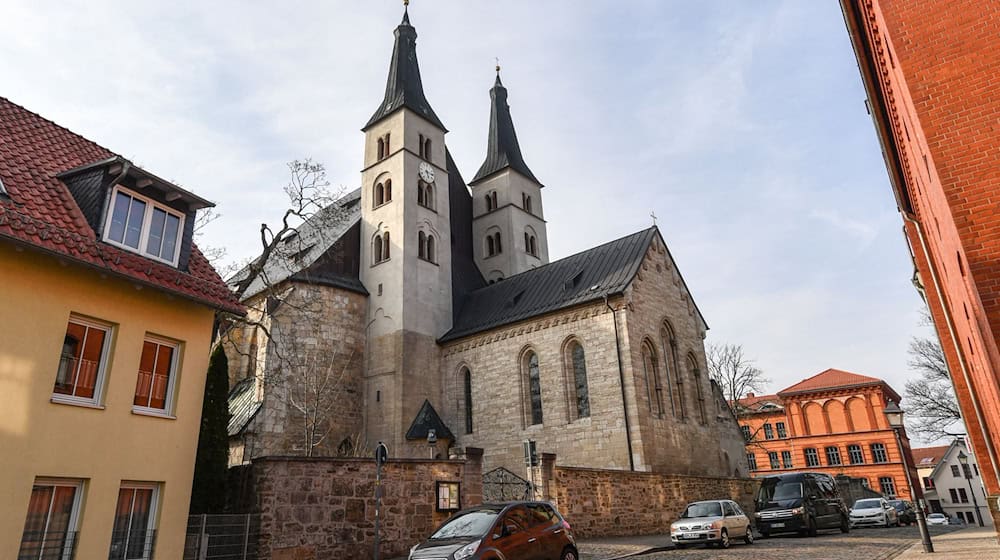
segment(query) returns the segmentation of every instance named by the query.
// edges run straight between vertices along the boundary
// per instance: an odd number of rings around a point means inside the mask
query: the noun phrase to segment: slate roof
[[[472,197],[449,151],[446,148],[446,165],[449,175],[449,184],[450,224],[452,245],[451,249],[452,293],[453,323],[458,317],[462,304],[467,294],[487,285],[474,259],[474,245],[472,229]]]
[[[361,217],[361,189],[356,189],[320,210],[296,228],[296,233],[282,241],[278,249],[271,254],[260,275],[248,286],[243,295],[244,300],[262,292],[269,285],[273,286],[289,279],[326,283],[361,293],[367,294],[356,273],[338,273],[327,270],[310,270],[349,230],[359,224]],[[249,272],[245,267],[227,280],[229,285],[235,287]],[[355,254],[360,251],[360,246],[350,248]]]
[[[445,439],[452,441],[456,440],[454,435],[440,417],[429,401],[425,399],[423,404],[414,419],[405,436],[407,440],[426,440],[430,429],[434,429],[436,437],[440,440]]]
[[[362,130],[366,130],[402,107],[407,107],[443,131],[448,132],[431,107],[424,94],[420,75],[415,46],[417,35],[415,28],[410,24],[408,12],[404,12],[403,20],[394,32],[395,40],[384,98],[382,103]]]
[[[498,72],[494,86],[491,90],[491,112],[487,154],[486,159],[473,179],[472,185],[508,167],[518,172],[537,183],[540,183],[525,163],[520,149],[507,100],[507,89],[503,86]]]
[[[242,432],[258,412],[262,403],[255,400],[255,378],[249,377],[238,382],[230,391],[228,398],[228,405],[230,416],[228,427],[228,436],[234,436]]]
[[[60,176],[65,172],[120,156],[0,96],[0,177],[7,194],[0,196],[0,238],[22,243],[51,254],[216,308],[242,314],[243,308],[204,256],[193,244],[186,269],[179,269],[102,242]]]
[[[588,250],[513,276],[470,293],[466,298],[452,329],[441,338],[439,342],[445,342],[568,307],[602,299],[606,296],[622,293],[635,276],[652,240],[659,235],[656,226]]]

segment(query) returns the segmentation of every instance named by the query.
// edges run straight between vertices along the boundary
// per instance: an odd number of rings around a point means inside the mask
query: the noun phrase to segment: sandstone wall
[[[758,483],[754,479],[632,472],[566,467],[554,467],[548,489],[548,498],[552,500],[569,522],[578,538],[643,535],[668,533],[671,522],[676,521],[688,502],[710,499],[731,499],[738,502],[749,516],[753,511],[753,499]]]
[[[366,458],[320,458],[264,457],[254,461],[253,468],[258,511],[261,517],[260,557],[281,560],[351,559],[362,560],[373,558],[376,475],[374,461]],[[461,508],[482,503],[481,450],[468,449],[464,460],[446,460],[392,459],[383,467],[382,482],[383,492],[380,529],[382,558],[405,556],[411,546],[424,539],[451,514],[436,509],[436,482],[461,482]]]

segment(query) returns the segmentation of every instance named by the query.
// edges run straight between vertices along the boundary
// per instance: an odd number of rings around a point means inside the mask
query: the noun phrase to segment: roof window
[[[177,267],[184,227],[185,216],[179,212],[135,193],[116,187],[113,193],[104,234],[104,241],[122,248]]]

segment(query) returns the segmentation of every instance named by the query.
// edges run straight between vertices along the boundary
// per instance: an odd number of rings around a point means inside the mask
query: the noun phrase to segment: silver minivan
[[[687,505],[679,520],[671,524],[671,541],[678,549],[691,545],[705,544],[710,546],[717,545],[723,548],[729,548],[733,539],[741,539],[747,544],[752,544],[754,539],[752,526],[750,520],[737,503],[731,500],[712,500],[691,503]]]

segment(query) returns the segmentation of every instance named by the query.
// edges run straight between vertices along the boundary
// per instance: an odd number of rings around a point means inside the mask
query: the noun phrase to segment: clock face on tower
[[[433,166],[426,162],[421,162],[418,169],[419,177],[423,180],[428,183],[434,183],[434,175],[435,177]]]

